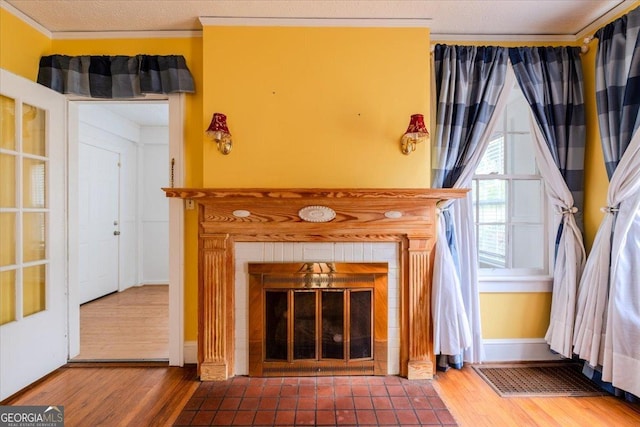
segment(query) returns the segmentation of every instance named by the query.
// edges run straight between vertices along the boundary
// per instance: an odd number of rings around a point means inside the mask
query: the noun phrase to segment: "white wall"
[[[140,251],[142,258],[140,265],[141,275],[141,284],[168,284],[169,280],[168,260],[169,256],[169,202],[161,188],[170,186],[169,179],[170,174],[168,140],[168,127],[141,127],[141,145],[142,161],[140,177],[141,190],[140,205],[141,218],[140,222],[141,232]]]

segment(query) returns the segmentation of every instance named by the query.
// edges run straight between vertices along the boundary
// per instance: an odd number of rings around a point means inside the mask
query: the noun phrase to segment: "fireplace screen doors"
[[[254,376],[280,376],[359,375],[386,374],[387,311],[386,294],[386,264],[312,263],[294,264],[284,263],[270,264],[250,264],[249,373]]]

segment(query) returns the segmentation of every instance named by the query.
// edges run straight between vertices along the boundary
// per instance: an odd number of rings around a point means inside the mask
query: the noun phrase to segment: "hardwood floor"
[[[102,426],[109,427],[132,426],[171,426],[185,405],[198,386],[195,364],[184,368],[172,367],[68,367],[60,368],[40,382],[15,396],[4,401],[1,405],[64,405],[65,426],[70,427]]]
[[[198,386],[194,365],[183,368],[166,367],[67,367],[60,369],[41,382],[1,404],[22,405],[65,405],[65,426],[69,427],[100,426],[118,427],[123,426],[171,426]],[[500,398],[469,366],[459,371],[451,370],[444,374],[439,374],[432,383],[460,426],[483,427],[523,426],[584,427],[614,426],[619,427],[640,425],[640,405],[631,405],[613,397],[511,398]]]
[[[597,397],[574,397],[502,398],[468,365],[461,370],[450,370],[445,373],[439,373],[432,383],[460,426],[480,427],[525,426],[589,427],[612,426],[620,427],[640,425],[640,405],[633,405],[611,396]]]
[[[169,349],[168,336],[168,285],[146,285],[145,286],[133,287],[121,292],[111,294],[97,300],[84,304],[80,308],[80,353],[72,361],[95,360],[168,360]]]

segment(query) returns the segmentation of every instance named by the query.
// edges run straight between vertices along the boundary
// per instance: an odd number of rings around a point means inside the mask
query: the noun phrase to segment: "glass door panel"
[[[316,343],[317,323],[316,321],[317,293],[312,291],[294,291],[294,330],[293,345],[294,359],[317,359]]]
[[[344,291],[321,291],[322,305],[322,358],[327,359],[344,359],[344,342],[345,338],[344,313]]]
[[[43,157],[47,155],[46,150],[46,111],[25,103],[22,106],[22,138],[23,152],[29,154]]]
[[[271,360],[287,360],[288,352],[288,291],[267,291],[265,295],[265,358]]]
[[[16,149],[15,114],[15,100],[6,96],[0,95],[0,149],[14,150]]]
[[[364,291],[352,291],[350,293],[349,315],[350,317],[350,344],[349,349],[350,359],[370,358],[373,356],[372,351],[372,291],[368,290]]]

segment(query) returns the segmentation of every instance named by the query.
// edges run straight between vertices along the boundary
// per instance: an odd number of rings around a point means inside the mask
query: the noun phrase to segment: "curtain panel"
[[[63,94],[71,94],[95,98],[129,98],[140,97],[146,94],[165,94],[182,92],[191,93],[195,92],[193,79],[183,56],[177,55],[160,56],[156,55],[114,56],[79,56],[51,55],[41,57],[37,82]]]
[[[434,141],[434,165],[432,185],[436,188],[462,188],[469,187],[475,170],[489,141],[488,136],[506,102],[506,97],[501,95],[505,86],[507,70],[507,49],[500,47],[450,46],[437,44],[434,53],[434,71],[436,87],[436,129]],[[470,193],[465,199],[449,201],[440,207],[438,234],[436,242],[433,278],[432,305],[434,320],[434,353],[439,355],[438,368],[461,367],[463,362],[480,362],[483,358],[477,273],[477,257],[471,198]]]
[[[509,49],[509,57],[520,87],[531,108],[533,118],[534,142],[538,167],[545,181],[545,188],[549,199],[559,217],[557,229],[553,274],[553,286],[550,322],[545,338],[552,349],[567,358],[572,358],[576,296],[586,257],[583,240],[581,213],[583,205],[584,183],[584,155],[586,131],[582,66],[579,47],[522,47]]]
[[[592,367],[600,367],[602,380],[636,396],[640,396],[640,133],[638,129],[640,125],[640,7],[597,31],[595,36],[599,41],[596,56],[596,99],[604,159],[610,179],[604,218],[599,228],[580,283],[575,328],[575,352]]]

